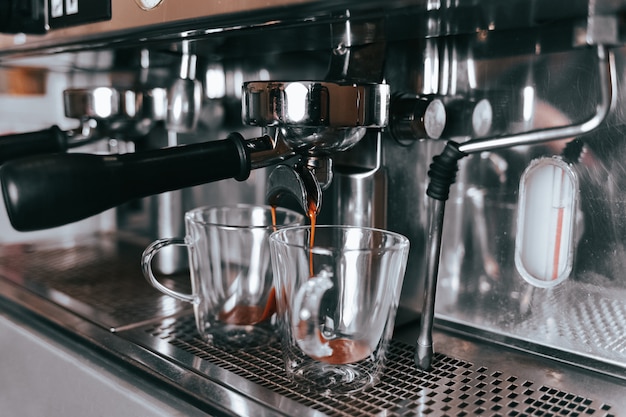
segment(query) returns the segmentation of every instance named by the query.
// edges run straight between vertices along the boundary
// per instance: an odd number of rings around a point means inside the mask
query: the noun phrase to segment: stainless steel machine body
[[[114,219],[80,229],[68,245],[54,245],[58,232],[15,236],[7,220],[0,255],[0,314],[13,326],[42,330],[48,337],[67,339],[137,372],[137,390],[166,391],[174,397],[164,408],[188,407],[216,415],[622,415],[626,409],[626,285],[623,281],[626,173],[623,168],[626,151],[623,80],[626,76],[625,2],[617,1],[402,1],[305,1],[283,0],[234,2],[109,0],[86,6],[76,2],[43,2],[45,7],[19,11],[10,0],[0,6],[29,18],[23,26],[13,26],[0,19],[0,36],[0,123],[5,133],[37,130],[53,124],[66,131],[85,129],[85,119],[63,113],[62,90],[102,87],[153,93],[162,89],[193,107],[171,119],[152,107],[146,135],[129,134],[128,124],[108,128],[97,140],[67,152],[124,153],[197,143],[237,131],[252,138],[281,128],[242,123],[242,84],[275,80],[314,83],[385,84],[391,93],[385,126],[364,127],[349,147],[320,152],[332,162],[332,176],[323,187],[319,222],[373,226],[403,233],[412,243],[389,367],[381,384],[361,396],[327,399],[298,391],[282,375],[279,349],[245,355],[207,345],[194,334],[187,308],[152,292],[139,273],[140,250],[154,236],[182,234],[182,212],[198,205],[265,201],[271,167],[252,170],[244,183],[228,179],[128,202],[115,208]],[[444,216],[435,310],[434,361],[431,371],[416,370],[412,357],[423,305],[432,203],[427,195],[429,165],[451,139],[468,153],[460,162]],[[527,168],[552,157],[566,160],[563,170],[575,177],[569,223],[544,236],[543,217],[560,219],[550,212],[519,221],[538,200],[560,200],[565,193],[554,187],[527,202],[519,184],[532,184]],[[175,253],[160,266],[174,285],[185,285],[184,261]],[[548,261],[525,258],[518,236],[522,229],[535,246],[547,241]],[[536,264],[564,271],[557,283],[538,284],[525,273]],[[15,117],[21,102],[41,104],[30,117]],[[55,108],[55,115],[45,114],[45,107]],[[303,134],[296,125],[288,134]],[[562,245],[572,249],[556,256]]]

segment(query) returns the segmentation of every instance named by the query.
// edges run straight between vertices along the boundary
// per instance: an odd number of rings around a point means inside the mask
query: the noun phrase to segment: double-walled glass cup
[[[343,394],[360,390],[377,382],[384,364],[387,347],[391,337],[409,250],[409,240],[402,235],[378,229],[344,226],[301,226],[282,229],[272,234],[270,240],[281,340],[287,374],[302,387],[323,394]]]
[[[186,237],[164,238],[155,241],[145,249],[142,258],[143,273],[151,285],[165,294],[193,304],[197,328],[201,336],[213,343],[237,347],[259,346],[275,339],[275,297],[268,239],[271,233],[284,227],[304,224],[304,216],[289,210],[267,206],[237,205],[217,207],[202,207],[190,210],[185,215]],[[189,260],[192,294],[186,294],[171,289],[159,282],[152,269],[152,260],[159,250],[172,245],[187,247]]]

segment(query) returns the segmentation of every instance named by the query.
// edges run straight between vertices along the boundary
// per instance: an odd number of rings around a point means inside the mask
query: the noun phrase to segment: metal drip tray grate
[[[103,236],[95,242],[69,248],[47,249],[36,250],[28,245],[0,246],[0,275],[42,296],[55,302],[104,327],[119,331],[124,328],[190,310],[189,305],[159,293],[146,282],[142,275],[139,262],[142,250],[139,245]],[[163,282],[174,288],[188,290],[189,279],[186,275],[183,279],[172,278]]]
[[[245,406],[257,412],[243,412],[250,415],[357,416],[612,416],[624,405],[622,380],[617,384],[605,381],[598,374],[579,381],[579,373],[569,374],[556,370],[557,377],[548,377],[545,363],[535,363],[527,369],[528,356],[512,358],[496,350],[494,359],[471,343],[450,336],[443,340],[459,345],[445,347],[435,357],[434,368],[428,372],[417,371],[413,363],[413,347],[395,338],[390,345],[387,368],[378,384],[358,394],[327,397],[310,393],[290,381],[284,372],[282,354],[279,344],[241,349],[207,343],[198,335],[190,307],[160,293],[148,285],[142,276],[139,263],[142,247],[120,240],[104,238],[93,244],[64,249],[34,250],[24,245],[0,247],[0,275],[17,285],[0,286],[0,293],[5,293],[21,304],[28,302],[37,311],[48,312],[49,317],[65,317],[60,322],[79,336],[89,329],[88,340],[135,366],[148,367],[150,372],[204,404],[217,404],[223,408]],[[188,292],[189,278],[172,277],[173,288]],[[75,320],[78,315],[89,322]],[[231,404],[223,400],[235,397]]]
[[[518,333],[522,333],[531,337],[535,335],[549,335],[553,339],[558,339],[560,346],[597,355],[598,358],[611,359],[623,363],[626,350],[626,292],[621,288],[605,288],[594,285],[582,283],[574,283],[569,286],[568,291],[542,291],[535,295],[531,313],[537,318],[533,320],[526,320],[520,323]]]
[[[466,327],[465,331],[475,334],[482,331],[489,333],[491,340],[504,340],[507,345],[524,347],[528,343],[533,345],[532,350],[545,353],[562,360],[567,360],[574,355],[578,357],[575,362],[603,372],[610,372],[619,377],[624,378],[626,367],[626,290],[621,287],[610,286],[604,287],[594,284],[572,281],[557,287],[545,289],[535,288],[528,289],[527,306],[522,308],[519,300],[505,302],[496,297],[463,297],[461,302],[438,308],[437,316],[453,329]]]
[[[442,354],[436,354],[433,368],[430,372],[417,371],[413,363],[413,347],[397,340],[392,341],[388,358],[388,365],[379,383],[359,394],[327,397],[302,390],[288,379],[283,370],[282,354],[279,344],[237,350],[208,344],[196,333],[193,316],[166,320],[159,324],[137,329],[169,345],[167,351],[181,350],[193,355],[192,363],[182,363],[202,373],[201,361],[207,361],[291,400],[330,416],[413,416],[422,415],[445,416],[585,416],[612,416],[612,406],[572,392],[568,392],[500,371],[480,366]]]

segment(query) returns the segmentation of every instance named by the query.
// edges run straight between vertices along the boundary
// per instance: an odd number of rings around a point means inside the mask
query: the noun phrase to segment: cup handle
[[[173,245],[178,246],[190,246],[181,238],[163,238],[152,242],[143,252],[141,261],[142,271],[145,277],[152,286],[161,292],[167,295],[186,302],[195,303],[196,297],[190,294],[187,294],[172,290],[161,283],[155,276],[152,269],[152,260],[158,251],[167,246]]]
[[[307,280],[307,282],[298,289],[294,301],[294,315],[292,319],[292,326],[298,345],[304,353],[312,357],[327,357],[332,355],[333,351],[328,342],[323,339],[321,330],[319,324],[319,314],[321,302],[324,293],[333,287],[333,281],[329,278],[333,275],[327,271],[323,271],[318,275]]]

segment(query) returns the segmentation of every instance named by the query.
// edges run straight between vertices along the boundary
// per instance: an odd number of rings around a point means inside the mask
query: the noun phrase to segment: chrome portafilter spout
[[[388,124],[389,86],[385,84],[315,81],[256,81],[243,84],[243,122],[249,125],[275,129],[276,133],[300,158],[294,165],[280,165],[270,174],[267,195],[269,204],[277,204],[280,199],[288,194],[293,195],[307,214],[314,209],[316,215],[321,208],[321,191],[327,188],[332,180],[332,153],[348,150],[362,139],[368,128],[382,128]]]
[[[291,196],[296,198],[303,211],[309,215],[317,215],[321,209],[322,197],[322,189],[319,182],[312,171],[308,169],[301,163],[296,163],[294,166],[282,165],[277,166],[271,173],[268,179],[268,188],[266,194],[266,199],[267,203],[273,206],[278,206],[285,196]]]

